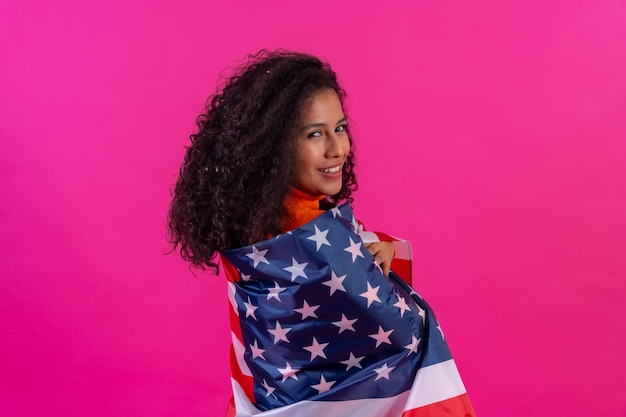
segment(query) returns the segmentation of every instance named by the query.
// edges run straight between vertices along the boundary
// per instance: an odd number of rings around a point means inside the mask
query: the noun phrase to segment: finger
[[[390,271],[390,262],[385,262],[382,266],[382,268],[384,275],[388,276]]]
[[[371,255],[375,257],[380,253],[380,248],[372,244],[368,245],[370,246],[366,245],[366,248]]]

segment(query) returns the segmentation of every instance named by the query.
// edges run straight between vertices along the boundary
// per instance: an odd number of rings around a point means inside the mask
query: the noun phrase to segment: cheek
[[[315,149],[311,145],[304,144],[299,147],[298,152],[296,159],[296,170],[300,176],[304,174],[311,169],[315,162]]]
[[[344,148],[345,156],[346,154],[347,156],[351,149],[351,145],[350,141],[348,137],[347,136],[343,144]]]

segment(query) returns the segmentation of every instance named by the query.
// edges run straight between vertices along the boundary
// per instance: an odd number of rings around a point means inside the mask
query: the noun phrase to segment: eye
[[[312,131],[314,132],[310,132],[307,136],[307,138],[314,138],[323,136],[321,131]]]
[[[347,126],[346,124],[342,124],[344,125],[337,126],[335,130],[336,133],[342,132],[346,132],[347,130]]]

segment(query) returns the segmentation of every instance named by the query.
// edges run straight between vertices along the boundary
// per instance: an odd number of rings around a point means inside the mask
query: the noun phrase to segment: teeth
[[[340,172],[338,171],[342,168],[339,166],[336,167],[324,169],[323,169],[318,170],[324,173],[333,173]]]

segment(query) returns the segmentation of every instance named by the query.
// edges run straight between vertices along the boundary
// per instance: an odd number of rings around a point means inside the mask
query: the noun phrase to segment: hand
[[[392,260],[395,253],[394,246],[392,242],[376,242],[366,243],[365,246],[366,248],[375,259],[385,275],[388,275],[390,270]]]

